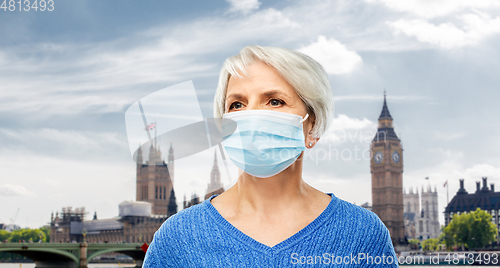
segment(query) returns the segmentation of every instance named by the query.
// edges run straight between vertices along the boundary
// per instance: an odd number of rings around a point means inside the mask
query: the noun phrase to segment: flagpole
[[[447,206],[449,203],[449,187],[448,183],[446,183],[447,189]]]

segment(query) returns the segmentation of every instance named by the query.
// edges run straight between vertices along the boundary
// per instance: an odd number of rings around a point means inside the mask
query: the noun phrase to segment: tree
[[[439,240],[436,238],[431,238],[426,240],[421,243],[422,247],[423,250],[430,251],[434,251],[438,249],[439,247]]]
[[[21,230],[16,230],[12,231],[12,236],[10,240],[12,242],[16,242],[23,241],[27,242],[31,240],[33,241],[37,241],[40,239],[40,235],[42,237],[42,241],[44,241],[45,237],[45,233],[39,229],[19,229]]]
[[[459,215],[455,214],[452,219],[448,225],[444,230],[445,236],[445,243],[447,248],[450,249],[454,246],[461,246],[465,244],[469,235],[467,226],[466,221],[467,214],[463,214]]]
[[[492,223],[492,216],[487,212],[477,208],[475,212],[469,213],[468,224],[470,227],[470,236],[467,244],[469,248],[482,248],[494,241],[495,241],[495,236],[498,232],[496,227],[494,223]]]
[[[44,242],[50,242],[50,227],[46,226],[42,227],[39,229],[44,233],[45,237],[46,238],[41,240]]]
[[[6,241],[4,240],[10,241],[11,236],[12,238],[12,233],[2,229],[0,229],[0,242]]]
[[[410,239],[409,241],[411,249],[419,249],[419,244],[420,244],[419,240],[415,239]]]
[[[440,231],[441,229],[440,236],[439,234],[438,239],[439,243],[444,244],[445,242],[445,240],[446,236],[444,232],[444,227],[445,229],[444,225],[441,225]]]
[[[454,215],[451,221],[444,230],[444,238],[446,245],[449,249],[453,246],[465,246],[471,249],[476,248],[481,248],[494,241],[497,230],[496,226],[491,221],[491,215],[477,207],[476,211],[469,213],[464,213],[460,215]]]

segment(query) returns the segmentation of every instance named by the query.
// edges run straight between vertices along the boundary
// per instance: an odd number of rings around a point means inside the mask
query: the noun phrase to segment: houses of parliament
[[[117,217],[109,219],[98,219],[96,212],[91,220],[84,219],[87,213],[84,208],[76,208],[66,207],[60,212],[51,215],[51,231],[50,238],[52,242],[81,242],[85,239],[88,243],[112,243],[129,242],[133,243],[142,242],[150,243],[156,231],[166,219],[179,211],[174,187],[175,183],[174,168],[174,150],[171,144],[168,153],[167,163],[163,160],[161,149],[152,142],[146,160],[140,147],[137,152],[136,187],[136,201],[125,201],[119,204],[119,212]],[[217,155],[214,153],[214,162],[204,198],[208,198],[212,195],[222,193],[224,190],[217,162]],[[188,201],[185,196],[182,204],[184,208],[200,203],[200,198],[194,193]]]

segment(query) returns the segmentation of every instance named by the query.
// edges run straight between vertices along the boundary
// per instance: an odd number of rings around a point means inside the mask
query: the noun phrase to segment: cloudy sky
[[[497,117],[500,113],[500,75],[500,3],[495,0],[452,0],[260,1],[256,0],[176,1],[54,1],[54,11],[0,11],[0,222],[9,223],[20,209],[15,222],[23,227],[38,227],[50,221],[50,214],[66,206],[86,207],[90,217],[95,210],[101,219],[117,216],[119,202],[135,199],[135,164],[131,157],[124,113],[136,101],[159,90],[188,81],[193,83],[202,117],[211,117],[213,99],[221,63],[246,45],[280,46],[305,52],[322,63],[330,77],[335,99],[335,116],[332,127],[315,148],[307,153],[303,178],[316,188],[357,204],[371,201],[371,175],[366,151],[375,132],[385,89],[396,132],[402,140],[404,151],[404,186],[415,188],[430,185],[438,190],[440,211],[446,206],[446,189],[442,185],[448,180],[451,200],[458,188],[458,179],[464,178],[468,192],[475,191],[475,182],[485,176],[500,187],[500,123]],[[176,161],[175,176],[178,201],[185,195],[204,194],[213,162],[215,147]],[[229,162],[231,178],[227,176],[218,152],[224,185],[230,186],[238,172]]]

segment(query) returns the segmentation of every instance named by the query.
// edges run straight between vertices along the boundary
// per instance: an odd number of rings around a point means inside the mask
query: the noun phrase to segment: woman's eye
[[[282,101],[278,99],[272,99],[270,102],[271,105],[274,106],[278,106],[285,103],[283,102],[285,101]]]
[[[235,102],[231,104],[229,108],[229,110],[234,109],[238,109],[242,108],[242,103],[238,102]]]

